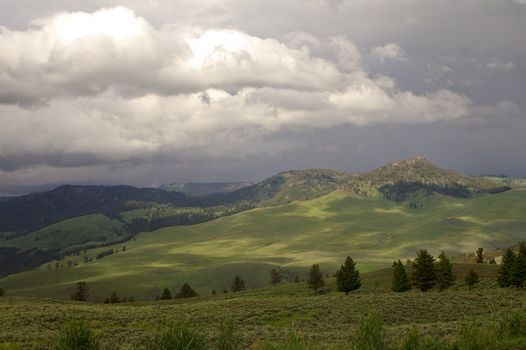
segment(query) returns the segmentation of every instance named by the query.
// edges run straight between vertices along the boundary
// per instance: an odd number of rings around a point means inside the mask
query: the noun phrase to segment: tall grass
[[[164,328],[152,336],[143,347],[138,347],[139,349],[150,350],[205,350],[207,344],[205,338],[199,333],[186,325],[180,325],[174,324]]]
[[[385,350],[387,347],[385,334],[385,330],[383,325],[383,321],[380,315],[376,314],[372,314],[370,315],[366,315],[359,319],[355,336],[354,345],[351,347],[355,350]]]
[[[220,325],[219,334],[218,350],[237,350],[241,349],[241,342],[235,333],[233,320],[230,318],[223,320]]]
[[[98,350],[100,346],[97,336],[87,326],[84,321],[73,321],[66,324],[60,331],[56,346],[56,350]]]

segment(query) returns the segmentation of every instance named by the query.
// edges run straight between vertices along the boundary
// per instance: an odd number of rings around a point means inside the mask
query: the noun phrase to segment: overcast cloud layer
[[[19,1],[0,1],[0,165],[0,193],[18,193],[65,183],[124,183],[150,185],[175,181],[198,181],[257,180],[281,170],[293,168],[327,167],[347,171],[366,171],[391,160],[421,154],[443,166],[455,168],[466,173],[507,173],[525,177],[526,87],[526,5],[519,1],[394,1],[388,0],[348,1],[310,0],[272,1],[229,0],[215,1]]]

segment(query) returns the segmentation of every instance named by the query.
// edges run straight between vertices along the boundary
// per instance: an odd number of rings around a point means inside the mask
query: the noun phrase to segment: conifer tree
[[[481,247],[479,247],[476,252],[476,263],[482,263],[484,262],[483,255],[483,248]]]
[[[88,298],[89,292],[89,287],[88,287],[86,282],[77,282],[76,287],[75,285],[75,290],[71,295],[71,299],[77,301],[86,302]]]
[[[271,276],[271,281],[270,279],[271,284],[275,286],[276,285],[280,283],[282,279],[282,275],[279,269],[272,269],[270,274]]]
[[[232,292],[237,292],[246,290],[245,283],[245,282],[241,277],[237,276],[234,279],[231,289],[232,289]]]
[[[413,285],[422,291],[426,291],[434,287],[436,283],[436,273],[435,269],[434,258],[425,250],[421,250],[418,254],[413,264],[413,270],[412,279]]]
[[[163,291],[163,292],[160,298],[162,300],[168,300],[172,299],[172,296],[170,290],[167,288],[166,287]]]
[[[472,290],[475,285],[479,283],[479,277],[478,275],[472,267],[465,277],[465,281],[469,288],[469,290]]]
[[[337,285],[337,290],[348,294],[349,292],[360,288],[361,284],[360,276],[359,272],[355,267],[355,263],[351,257],[347,257],[344,263],[336,273]]]
[[[120,303],[121,301],[117,293],[115,292],[113,292],[110,297],[109,300],[110,303]]]
[[[400,260],[393,262],[393,269],[392,290],[395,292],[403,292],[411,290],[411,284],[408,277],[404,266],[402,262]]]
[[[5,296],[5,289],[1,288],[0,289],[0,297]]]
[[[452,265],[450,259],[446,256],[444,252],[440,252],[442,253],[438,256],[438,260],[436,264],[436,271],[437,285],[440,291],[442,291],[452,286],[453,286],[454,282],[456,278],[452,270]]]
[[[526,280],[526,243],[519,243],[519,250],[514,260],[514,263],[511,269],[510,278],[511,285],[517,288],[524,287]]]
[[[515,260],[515,255],[511,249],[507,249],[502,257],[502,261],[499,268],[497,280],[499,287],[507,287],[511,286],[512,269],[514,268]]]
[[[324,286],[324,282],[323,275],[320,270],[319,264],[313,264],[309,272],[309,277],[307,281],[309,288],[313,288],[316,291],[320,288]]]
[[[194,290],[186,283],[182,286],[182,287],[180,291],[176,296],[176,298],[184,298],[197,297],[198,295],[198,293]]]

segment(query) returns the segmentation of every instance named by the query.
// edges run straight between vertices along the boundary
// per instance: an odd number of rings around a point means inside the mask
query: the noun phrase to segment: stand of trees
[[[472,290],[475,285],[479,283],[479,277],[478,275],[472,267],[465,277],[465,282],[468,286],[470,291]]]
[[[180,291],[176,296],[176,298],[186,298],[197,297],[198,295],[199,294],[186,283],[185,282]]]
[[[411,290],[411,284],[406,272],[405,267],[402,262],[400,260],[393,262],[393,274],[391,290],[395,292],[403,292]]]
[[[246,290],[245,283],[245,282],[241,277],[237,276],[234,279],[234,280],[231,287],[232,292],[237,292]]]
[[[86,302],[88,298],[89,294],[89,288],[86,282],[77,282],[74,292],[71,295],[71,299],[75,301]]]
[[[275,286],[281,282],[282,280],[282,275],[280,270],[279,268],[277,269],[272,269],[270,273],[270,280],[271,284]]]
[[[521,288],[525,286],[526,282],[526,244],[523,242],[519,244],[519,249],[516,255],[511,249],[507,249],[504,254],[502,260],[499,270],[497,280],[500,287],[512,287]]]

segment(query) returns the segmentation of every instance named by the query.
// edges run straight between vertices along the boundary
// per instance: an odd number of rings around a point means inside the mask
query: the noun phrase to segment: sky
[[[169,0],[45,0],[0,0],[0,194],[7,195],[46,189],[62,184],[128,184],[148,187],[173,182],[256,181],[288,169],[327,168],[350,172],[366,172],[392,161],[420,155],[445,168],[451,168],[466,174],[503,174],[526,177],[526,0]]]

